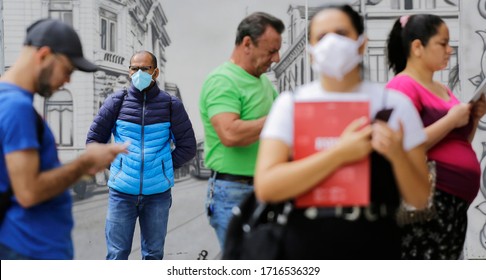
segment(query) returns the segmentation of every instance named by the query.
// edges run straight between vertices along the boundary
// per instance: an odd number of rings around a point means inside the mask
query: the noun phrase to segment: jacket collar
[[[131,84],[130,85],[128,89],[129,93],[134,96],[138,99],[143,99],[144,94],[146,95],[146,99],[149,99],[155,97],[158,93],[159,95],[160,90],[156,82],[151,87],[142,91],[140,91]]]

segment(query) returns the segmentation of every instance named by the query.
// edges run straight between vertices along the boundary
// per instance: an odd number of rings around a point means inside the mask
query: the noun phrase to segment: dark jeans
[[[106,259],[120,259],[127,260],[131,251],[134,232],[137,219],[139,219],[141,238],[141,245],[142,259],[163,259],[165,239],[167,232],[169,210],[171,206],[172,202],[171,190],[159,194],[149,195],[128,195],[110,188],[108,208],[105,230],[107,245],[107,255]]]

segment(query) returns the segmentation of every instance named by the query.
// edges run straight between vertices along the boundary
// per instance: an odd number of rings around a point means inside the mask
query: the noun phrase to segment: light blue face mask
[[[151,84],[152,80],[152,75],[148,73],[141,71],[143,70],[139,70],[131,76],[132,84],[140,91],[144,90],[145,89]]]

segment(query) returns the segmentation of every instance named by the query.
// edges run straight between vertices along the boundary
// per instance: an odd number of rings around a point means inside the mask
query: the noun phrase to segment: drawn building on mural
[[[129,59],[134,52],[141,49],[153,52],[157,57],[160,74],[157,80],[161,88],[181,97],[178,85],[165,81],[165,71],[167,59],[165,50],[172,43],[165,27],[168,21],[159,0],[88,0],[84,1],[74,0],[43,0],[39,1],[21,0],[3,0],[2,23],[4,51],[2,61],[6,69],[13,64],[18,54],[28,24],[40,18],[56,18],[70,24],[79,34],[83,44],[83,54],[100,68],[95,74],[74,73],[70,83],[50,98],[45,100],[35,95],[35,108],[44,116],[53,132],[57,143],[61,161],[66,162],[76,157],[80,151],[84,150],[86,134],[93,119],[104,100],[115,91],[129,86],[128,73]]]
[[[166,80],[166,48],[172,44],[166,26],[170,17],[183,15],[166,15],[160,1],[156,0],[0,0],[0,47],[2,51],[0,58],[0,75],[14,63],[25,35],[25,29],[29,23],[44,17],[58,18],[73,26],[79,32],[83,45],[84,55],[98,65],[100,70],[93,74],[75,72],[69,84],[62,90],[46,100],[36,96],[35,103],[37,110],[44,115],[55,136],[61,161],[66,162],[76,157],[85,147],[86,132],[104,100],[115,91],[128,86],[128,60],[135,50],[145,49],[151,51],[158,57],[160,73],[158,80],[160,87],[181,98],[179,86]],[[392,75],[387,66],[385,48],[387,36],[395,20],[400,16],[418,13],[432,13],[440,16],[447,23],[450,33],[450,45],[455,49],[447,68],[436,73],[435,79],[451,86],[459,99],[474,88],[485,78],[486,64],[486,29],[481,26],[486,26],[486,0],[356,0],[351,5],[364,16],[368,42],[363,62],[365,78],[384,85]],[[319,2],[323,4],[329,1],[295,1],[286,8],[288,17],[284,19],[286,27],[280,62],[272,67],[269,74],[279,92],[291,90],[304,83],[314,80],[315,76],[310,66],[306,49],[308,19],[316,12]],[[482,213],[479,230],[469,229],[475,239],[468,247],[475,247],[478,236],[482,245],[486,249],[486,203],[483,199],[479,204],[471,205]],[[482,196],[486,197],[486,139],[479,141],[482,149],[478,154],[483,172],[481,179]],[[486,257],[486,250],[471,253],[473,257]],[[486,122],[484,117],[479,127],[485,135],[486,131]],[[464,60],[464,56],[472,55],[476,57]],[[310,7],[305,7],[304,2],[313,3]],[[275,9],[282,9],[278,0]],[[459,73],[459,61],[463,65]],[[469,20],[476,22],[463,24]]]
[[[402,15],[431,12],[442,17],[450,29],[450,43],[454,52],[446,69],[436,73],[436,79],[449,85],[449,78],[458,64],[459,14],[459,8],[456,1],[438,0],[366,0],[356,1],[351,5],[356,9],[361,12],[365,20],[365,28],[368,39],[368,45],[363,61],[366,77],[372,81],[385,84],[392,75],[387,66],[385,48],[387,36],[395,20]],[[314,79],[314,74],[307,60],[306,41],[306,36],[308,21],[317,11],[319,5],[308,7],[301,5],[290,5],[287,12],[289,16],[286,23],[287,29],[285,34],[287,47],[285,51],[281,56],[281,61],[273,67],[276,87],[281,92],[289,90],[291,91],[297,86]],[[326,0],[321,2],[325,4]]]

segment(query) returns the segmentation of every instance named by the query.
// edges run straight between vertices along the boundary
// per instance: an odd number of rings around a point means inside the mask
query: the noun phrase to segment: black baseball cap
[[[82,46],[78,35],[74,29],[69,25],[61,21],[53,19],[42,19],[35,22],[27,28],[26,32],[27,32],[25,41],[23,45],[40,47],[47,46],[55,53],[60,53],[66,55],[74,66],[81,71],[86,72],[94,72],[97,70],[97,66],[84,58],[83,55]]]

